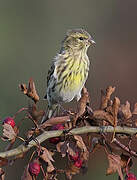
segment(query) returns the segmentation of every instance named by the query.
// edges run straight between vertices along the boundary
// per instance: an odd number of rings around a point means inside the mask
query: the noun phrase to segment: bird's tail
[[[49,105],[46,112],[45,110],[45,113],[43,117],[42,118],[41,123],[43,123],[52,117],[56,115],[57,111],[59,106],[56,104],[53,105],[49,107]]]

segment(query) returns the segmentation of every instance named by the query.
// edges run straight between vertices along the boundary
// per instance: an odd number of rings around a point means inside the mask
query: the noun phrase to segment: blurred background
[[[90,74],[86,85],[90,93],[92,101],[92,105],[95,109],[99,106],[100,98],[100,90],[105,88],[110,85],[116,86],[116,90],[115,95],[119,97],[123,104],[127,99],[131,104],[132,109],[137,99],[137,14],[137,1],[121,0],[105,0],[101,1],[97,0],[72,0],[66,1],[62,0],[58,1],[44,0],[25,0],[20,1],[16,0],[1,0],[0,3],[0,85],[0,116],[2,120],[4,117],[14,115],[17,110],[28,105],[27,97],[23,96],[18,87],[18,83],[27,83],[31,76],[34,80],[41,99],[41,103],[46,107],[46,103],[42,101],[44,94],[45,96],[46,75],[52,59],[60,49],[60,44],[63,39],[67,29],[78,28],[84,28],[93,36],[96,42],[96,48],[90,48],[88,52],[91,62]],[[86,175],[82,176],[76,176],[74,180],[91,179],[110,179],[117,179],[117,175],[107,176],[105,174],[108,163],[103,151],[98,151],[90,158],[89,169]],[[23,172],[27,160],[25,157],[24,160],[17,161],[13,166],[8,168],[6,180],[18,180]],[[29,123],[27,122],[23,124],[25,128],[29,128]],[[132,170],[137,175],[135,164]],[[1,146],[0,152],[2,149],[2,144]]]

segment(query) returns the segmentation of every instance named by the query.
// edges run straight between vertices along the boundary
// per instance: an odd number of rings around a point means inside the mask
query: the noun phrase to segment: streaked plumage
[[[49,111],[47,117],[48,118],[50,118],[54,113],[58,105],[59,104],[63,102],[69,102],[76,98],[79,100],[81,96],[81,91],[85,83],[88,76],[89,66],[90,65],[88,56],[87,55],[87,50],[90,45],[95,43],[93,39],[91,37],[85,30],[81,29],[74,29],[76,30],[72,30],[68,31],[64,40],[62,43],[61,51],[60,52],[54,59],[52,63],[52,65],[48,73],[47,80],[47,86],[46,97],[48,101],[49,105]],[[43,118],[42,122],[44,122],[46,118]]]

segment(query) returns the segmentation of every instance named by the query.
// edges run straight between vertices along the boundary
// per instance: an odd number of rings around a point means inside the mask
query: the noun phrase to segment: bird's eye
[[[84,40],[84,38],[83,37],[79,37],[80,40]]]

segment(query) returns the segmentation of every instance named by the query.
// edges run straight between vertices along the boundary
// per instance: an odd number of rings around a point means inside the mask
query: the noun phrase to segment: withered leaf
[[[84,142],[83,141],[82,137],[78,135],[74,135],[74,137],[76,141],[77,146],[81,149],[85,151],[87,151],[87,149]]]
[[[80,168],[77,167],[73,164],[71,162],[68,168],[65,173],[66,173],[66,176],[68,180],[72,180],[72,176],[80,173]]]
[[[100,145],[100,138],[94,137],[93,136],[91,143],[92,147],[91,145],[90,152],[95,152],[95,151],[98,147],[102,147]]]
[[[57,174],[55,172],[51,173],[46,172],[46,175],[44,179],[42,180],[59,180],[57,178]]]
[[[56,145],[57,151],[61,153],[62,157],[65,157],[68,150],[68,142],[66,141],[62,142],[60,142]]]
[[[136,128],[137,126],[137,119],[135,119],[134,121]],[[137,138],[137,133],[136,136]]]
[[[67,154],[71,156],[75,156],[76,155],[77,147],[75,143],[71,140],[69,140],[71,141],[67,140],[63,142],[60,142],[56,145],[57,151],[61,153],[62,157],[65,157],[66,155]]]
[[[4,123],[3,126],[3,141],[5,139],[6,141],[6,139],[10,140],[14,140],[15,139],[17,135],[11,125],[10,125],[6,123]]]
[[[110,100],[110,98],[112,94],[115,90],[115,87],[110,86],[107,88],[105,94],[102,90],[101,93],[101,102],[100,109],[104,109],[107,108],[108,104],[108,103]]]
[[[37,122],[41,120],[44,114],[44,111],[42,110],[38,111],[37,108],[36,104],[32,104],[34,105],[29,105],[28,110],[29,113],[33,119],[34,120]]]
[[[122,169],[129,167],[130,168],[131,167],[133,163],[131,158],[129,158],[131,157],[122,153],[120,157],[121,157],[121,165]]]
[[[109,113],[102,110],[95,110],[93,116],[93,118],[103,121],[103,120],[111,124],[112,126],[114,121],[114,120],[112,115]]]
[[[130,104],[127,100],[126,103],[126,104],[121,105],[120,109],[118,110],[121,110],[125,118],[128,119],[132,117],[132,114],[130,108]]]
[[[108,153],[109,166],[107,170],[107,173],[105,174],[109,175],[117,172],[119,176],[121,179],[122,180],[124,180],[123,173],[122,175],[121,162],[121,157],[119,155],[109,154]]]
[[[6,148],[5,147],[5,151],[7,151],[11,149],[15,142],[16,138],[15,138],[11,140],[10,141]],[[15,127],[13,128],[16,135],[16,137],[19,133],[19,128],[17,126],[13,126]],[[3,138],[4,140],[4,137]],[[6,138],[7,140],[7,137]]]
[[[39,126],[40,130],[42,128],[43,129],[47,127],[52,126],[58,124],[63,124],[70,121],[70,117],[68,116],[64,116],[60,117],[53,117],[47,120],[47,121],[40,125]]]
[[[73,117],[73,126],[75,126],[77,121],[79,117],[83,115],[85,111],[87,106],[86,106],[88,102],[89,105],[89,95],[87,89],[84,87],[82,90],[82,95],[78,103],[78,110],[77,114]]]
[[[85,144],[83,141],[82,137],[78,135],[74,135],[74,137],[76,141],[76,145],[81,149],[82,153],[82,157],[81,158],[82,160],[86,160],[87,161],[89,157],[89,153]]]
[[[5,178],[5,173],[3,169],[1,167],[0,170],[0,180],[4,180]]]
[[[120,101],[118,97],[115,97],[114,100],[112,107],[113,115],[114,121],[113,124],[115,128],[117,125],[118,119],[117,121],[118,110],[119,112]]]
[[[78,115],[81,116],[85,111],[87,103],[89,103],[89,94],[86,88],[84,86],[82,90],[82,95],[78,103]]]
[[[133,112],[132,113],[132,114],[137,115],[137,103],[135,103]]]
[[[42,155],[41,153],[40,158],[44,160],[44,161],[48,163],[47,172],[51,172],[55,170],[54,166],[53,166],[52,162],[54,162],[54,161],[53,157],[52,159],[53,153],[47,150],[46,148],[42,147]]]
[[[68,150],[69,151],[67,151],[69,155],[73,157],[76,156],[76,153],[69,145]]]
[[[19,85],[20,89],[23,93],[29,97],[36,103],[38,100],[39,102],[39,97],[36,90],[34,82],[32,78],[30,78],[29,83],[27,88],[26,84],[21,84]]]
[[[21,178],[21,180],[33,180],[31,175],[30,174],[28,170],[29,166],[29,165],[26,167],[25,168],[23,174]]]

